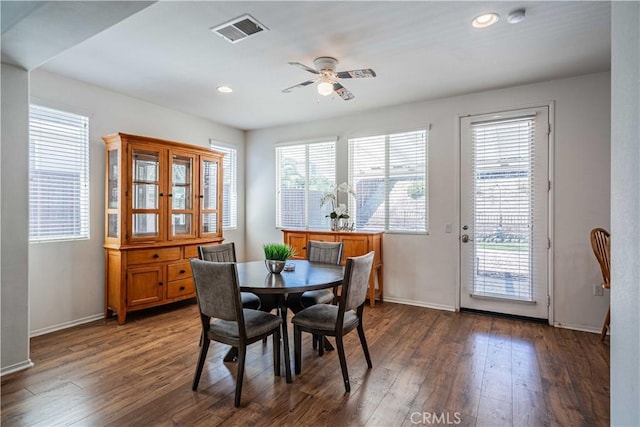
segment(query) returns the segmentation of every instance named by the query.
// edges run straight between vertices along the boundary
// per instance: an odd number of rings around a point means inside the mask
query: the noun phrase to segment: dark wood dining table
[[[238,280],[241,291],[252,292],[259,295],[261,294],[276,295],[278,299],[278,307],[282,320],[282,336],[286,382],[292,382],[289,347],[287,319],[286,295],[292,293],[301,293],[306,291],[330,288],[341,285],[344,273],[344,266],[311,262],[304,260],[289,260],[286,264],[294,267],[294,271],[283,271],[279,274],[272,274],[267,271],[264,261],[257,261],[237,263]]]

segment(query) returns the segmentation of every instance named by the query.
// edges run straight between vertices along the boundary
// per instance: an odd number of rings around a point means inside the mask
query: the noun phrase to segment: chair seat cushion
[[[324,289],[322,290],[308,291],[303,293],[300,298],[300,302],[302,306],[306,308],[314,305],[321,304],[330,304],[334,301],[334,296],[333,292],[329,290]]]
[[[327,331],[335,331],[339,307],[335,305],[324,304],[320,304],[306,308],[295,315],[292,319],[293,323],[304,328]],[[343,329],[352,329],[358,325],[358,318],[355,312],[351,310],[344,313]]]
[[[256,309],[256,310],[260,308],[261,302],[260,298],[257,295],[250,292],[241,292],[241,298],[242,306],[243,308]]]
[[[249,339],[269,332],[279,327],[282,321],[281,318],[273,314],[251,309],[243,309],[244,319],[247,337]],[[211,322],[210,333],[216,334],[232,338],[239,339],[238,324],[234,321],[229,321],[220,319],[216,319]]]

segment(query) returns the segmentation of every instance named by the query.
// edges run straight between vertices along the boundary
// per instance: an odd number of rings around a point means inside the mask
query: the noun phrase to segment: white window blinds
[[[280,228],[301,228],[328,229],[331,221],[326,216],[330,209],[327,205],[320,207],[320,200],[325,193],[331,191],[335,183],[336,141],[332,140],[292,145],[285,145],[276,147],[276,226]]]
[[[356,197],[350,199],[349,211],[355,215],[355,225],[358,230],[411,232],[426,232],[428,228],[428,130],[349,139],[349,183],[355,189]]]
[[[496,121],[473,123],[471,127],[473,148],[474,189],[472,202],[474,208],[475,252],[476,272],[473,288],[473,295],[496,296],[526,301],[534,301],[532,264],[533,254],[533,234],[536,216],[541,220],[545,218],[544,211],[534,216],[534,148],[535,116]],[[537,256],[546,256],[542,253]]]
[[[225,154],[223,161],[223,229],[233,229],[237,228],[237,149],[217,144],[215,141],[210,141],[210,147],[214,150],[221,152]]]
[[[30,142],[29,171],[29,231],[30,241],[84,239],[89,237],[89,151],[88,118],[74,114],[55,110],[31,104],[30,109],[29,136]]]

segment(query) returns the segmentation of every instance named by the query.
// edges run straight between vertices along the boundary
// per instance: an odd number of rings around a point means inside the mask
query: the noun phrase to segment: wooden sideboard
[[[297,252],[296,258],[301,259],[306,259],[307,255],[306,250],[308,240],[331,242],[343,242],[343,257],[341,262],[344,266],[348,257],[359,256],[363,255],[371,251],[375,252],[374,262],[369,282],[369,286],[368,297],[371,307],[374,307],[376,298],[383,303],[384,288],[383,277],[383,258],[382,250],[383,232],[351,232],[329,231],[299,230],[288,230],[283,230],[284,236],[284,242],[295,248]],[[378,287],[376,287],[376,278]]]

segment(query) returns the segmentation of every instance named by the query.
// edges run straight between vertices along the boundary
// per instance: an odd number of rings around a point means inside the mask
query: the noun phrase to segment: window
[[[237,229],[237,149],[226,146],[220,145],[214,141],[210,141],[210,147],[214,150],[224,153],[223,165],[223,229]]]
[[[349,183],[355,191],[357,197],[350,199],[349,209],[355,219],[355,229],[377,231],[424,232],[428,231],[428,178],[427,169],[428,147],[428,130],[349,139]]]
[[[88,118],[74,114],[34,105],[30,106],[29,141],[29,235],[30,241],[89,239],[89,151]]]
[[[283,228],[303,228],[328,229],[331,221],[326,216],[331,208],[326,205],[321,208],[320,203],[321,198],[326,192],[331,191],[335,183],[335,155],[336,140],[324,141],[276,147],[276,226]]]

